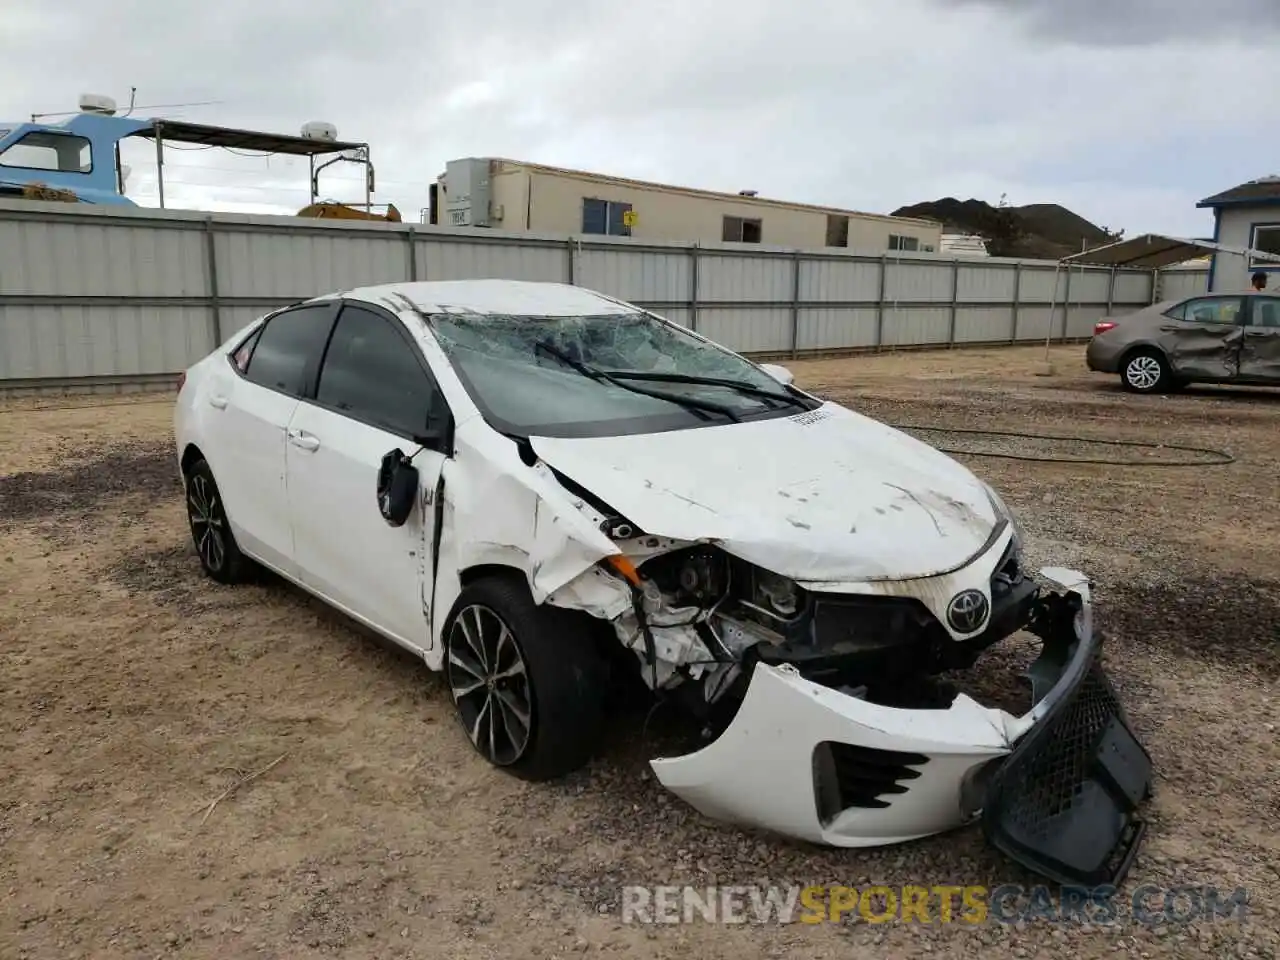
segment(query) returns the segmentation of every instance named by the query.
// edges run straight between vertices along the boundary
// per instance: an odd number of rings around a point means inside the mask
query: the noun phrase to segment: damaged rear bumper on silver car
[[[1041,573],[1063,589],[1043,595],[1030,628],[1043,642],[1042,653],[1031,669],[1033,707],[1020,718],[961,694],[945,709],[908,709],[878,705],[805,679],[792,666],[757,664],[737,715],[718,738],[692,754],[652,760],[651,765],[659,782],[707,816],[833,846],[856,847],[886,845],[940,833],[980,819],[987,841],[1013,859],[1056,882],[1092,885],[1118,883],[1130,867],[1145,828],[1138,807],[1151,792],[1151,759],[1136,738],[1099,660],[1101,638],[1094,633],[1088,579],[1072,570],[1048,569]]]

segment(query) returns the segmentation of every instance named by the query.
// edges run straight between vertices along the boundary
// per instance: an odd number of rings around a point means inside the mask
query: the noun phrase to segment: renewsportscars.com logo
[[[980,924],[1041,921],[1059,923],[1174,925],[1235,917],[1243,921],[1248,905],[1248,892],[1240,887],[1225,893],[1213,886],[1140,886],[1128,897],[1120,897],[1115,887],[1061,887],[1056,894],[1047,886],[1002,885],[992,888],[983,885],[883,886],[804,885],[758,885],[738,886],[629,886],[622,889],[621,916],[622,922],[675,924],[696,922],[773,924],[868,923]]]

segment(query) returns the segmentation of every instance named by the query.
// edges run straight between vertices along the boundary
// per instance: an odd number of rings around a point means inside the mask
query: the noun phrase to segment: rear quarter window
[[[246,371],[254,348],[263,328],[259,327],[241,342],[231,355],[231,361],[234,367],[243,375]]]

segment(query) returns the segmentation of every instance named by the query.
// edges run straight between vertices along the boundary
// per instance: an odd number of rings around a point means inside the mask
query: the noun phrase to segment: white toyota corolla
[[[391,284],[343,291],[275,311],[252,324],[184,373],[174,421],[192,536],[204,571],[223,584],[239,580],[252,562],[271,569],[444,671],[463,730],[488,761],[528,780],[560,776],[586,763],[597,745],[608,670],[621,661],[658,695],[676,697],[707,726],[706,743],[690,753],[651,761],[659,782],[707,815],[836,846],[873,846],[937,833],[979,818],[989,841],[1026,865],[1065,883],[1113,883],[1125,873],[1144,831],[1138,808],[1150,791],[1151,767],[1100,664],[1087,578],[1071,570],[1043,569],[1041,584],[1023,568],[1019,527],[997,493],[962,465],[917,439],[797,388],[785,368],[757,364],[649,311],[576,286],[499,280]],[[983,705],[937,675],[970,666],[987,647],[1022,629],[1042,640],[1022,715]]]

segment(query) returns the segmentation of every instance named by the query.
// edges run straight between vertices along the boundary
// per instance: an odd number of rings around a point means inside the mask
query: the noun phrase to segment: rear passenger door
[[[1219,381],[1232,379],[1238,375],[1244,316],[1244,298],[1240,296],[1207,296],[1190,299],[1168,311],[1161,326],[1160,343],[1169,359],[1175,375],[1197,380]]]
[[[434,495],[446,453],[443,441],[421,451],[416,440],[434,426],[448,423],[448,410],[419,349],[398,317],[371,306],[348,304],[342,308],[322,362],[314,395],[300,403],[289,425],[286,459],[290,514],[297,560],[303,583],[367,625],[419,652],[431,645],[427,619],[433,575]],[[420,476],[417,506],[404,526],[392,527],[382,518],[376,499],[377,478],[383,455],[396,448],[411,456]]]
[[[300,399],[310,387],[331,329],[336,304],[327,302],[297,306],[269,317],[259,331],[232,354],[227,369],[214,377],[206,394],[209,449],[204,451],[211,464],[236,541],[245,552],[290,577],[296,576],[288,511],[285,469],[286,430]]]
[[[1280,385],[1280,297],[1259,295],[1248,297],[1248,314],[1240,353],[1239,378],[1264,383]]]

